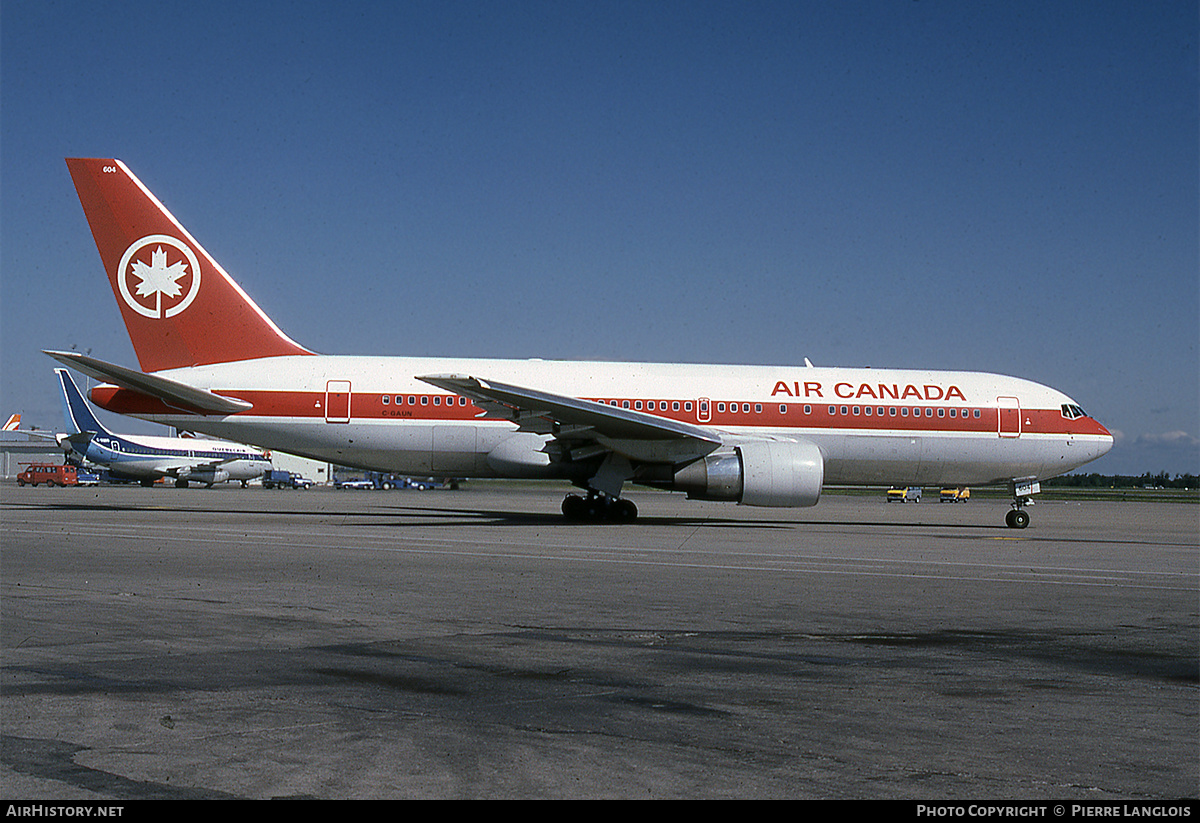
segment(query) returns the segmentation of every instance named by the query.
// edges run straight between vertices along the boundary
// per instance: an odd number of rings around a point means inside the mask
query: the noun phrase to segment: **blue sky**
[[[62,426],[47,348],[77,349],[114,362],[137,365],[62,158],[109,155],[123,159],[290,336],[319,352],[787,364],[968,369],[1019,375],[1064,390],[1117,434],[1117,447],[1088,468],[1107,473],[1200,472],[1200,286],[1197,9],[1194,2],[592,2],[96,3],[8,0],[0,8],[0,408],[44,428]],[[114,418],[115,427],[144,432],[148,424]]]

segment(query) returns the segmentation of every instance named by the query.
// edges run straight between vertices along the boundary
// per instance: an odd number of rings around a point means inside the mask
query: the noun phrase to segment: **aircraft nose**
[[[1094,439],[1094,454],[1091,459],[1096,459],[1108,453],[1112,448],[1114,444],[1114,438],[1107,428],[1095,420],[1096,434],[1100,435]]]

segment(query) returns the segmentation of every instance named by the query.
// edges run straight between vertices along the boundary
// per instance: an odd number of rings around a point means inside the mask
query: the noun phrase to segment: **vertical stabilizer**
[[[84,433],[111,434],[95,417],[73,380],[65,369],[54,369],[55,373],[59,378],[62,391],[62,404],[66,429],[73,434]]]
[[[151,371],[285,355],[312,354],[283,334],[259,308],[127,168],[119,160],[73,158],[66,161],[143,372]]]

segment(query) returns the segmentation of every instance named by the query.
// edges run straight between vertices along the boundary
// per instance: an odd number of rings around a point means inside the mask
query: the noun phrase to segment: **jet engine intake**
[[[816,444],[805,441],[752,441],[735,446],[732,451],[718,451],[688,465],[675,473],[673,487],[686,493],[692,499],[735,501],[744,505],[771,507],[805,507],[817,505],[823,484],[823,458]]]

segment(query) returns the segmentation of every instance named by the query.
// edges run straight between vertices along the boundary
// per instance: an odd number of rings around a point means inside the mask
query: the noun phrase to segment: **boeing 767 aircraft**
[[[1014,497],[1006,524],[1023,529],[1030,522],[1024,506],[1042,481],[1105,455],[1113,443],[1111,434],[1062,392],[1024,379],[977,372],[757,366],[317,355],[285,335],[125,166],[114,158],[66,160],[142,370],[138,371],[70,351],[47,354],[106,383],[92,389],[92,400],[107,410],[233,440],[359,468],[413,475],[568,479],[583,491],[562,501],[567,518],[634,520],[637,508],[620,493],[630,483],[686,492],[690,498],[779,507],[815,506],[825,484],[964,486],[1007,483]]]

